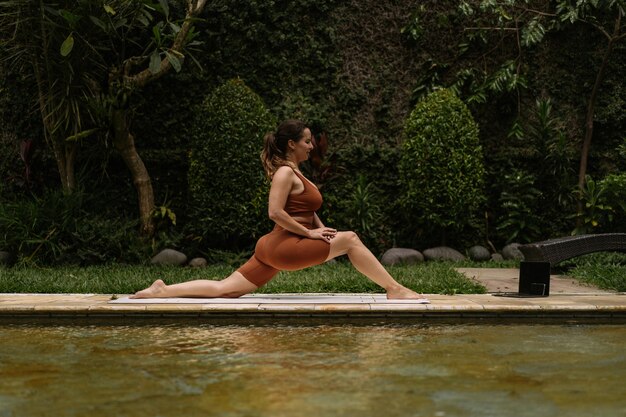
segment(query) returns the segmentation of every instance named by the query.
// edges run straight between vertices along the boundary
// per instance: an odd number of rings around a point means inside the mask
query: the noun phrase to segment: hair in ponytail
[[[267,177],[271,180],[274,174],[279,167],[285,165],[290,166],[294,165],[288,159],[287,151],[288,147],[287,145],[289,140],[296,142],[301,140],[306,126],[302,121],[296,120],[286,120],[280,124],[275,132],[268,132],[264,138],[264,145],[261,154],[261,158]]]

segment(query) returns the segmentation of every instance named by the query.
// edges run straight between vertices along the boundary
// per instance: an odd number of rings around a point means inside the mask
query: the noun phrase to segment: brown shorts
[[[323,240],[306,238],[288,231],[277,225],[273,231],[259,239],[255,248],[255,252],[251,258],[237,270],[249,281],[259,287],[267,283],[281,270],[291,271],[321,264],[327,259],[330,252],[330,243]],[[302,223],[306,228],[313,229],[312,225]]]

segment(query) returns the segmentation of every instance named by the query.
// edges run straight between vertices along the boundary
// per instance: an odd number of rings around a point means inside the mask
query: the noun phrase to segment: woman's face
[[[293,158],[298,164],[309,159],[309,154],[313,147],[311,135],[311,131],[307,128],[305,128],[302,135],[301,139],[297,141],[290,141],[290,147],[292,151]]]

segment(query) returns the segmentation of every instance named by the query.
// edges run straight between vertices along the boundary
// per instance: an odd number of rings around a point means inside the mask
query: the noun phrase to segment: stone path
[[[485,287],[489,293],[514,292],[518,292],[519,280],[519,269],[483,268],[456,268],[457,271],[462,273]],[[580,282],[574,278],[560,275],[551,275],[550,282],[550,294],[609,294],[611,291],[602,290],[594,286],[585,284]]]

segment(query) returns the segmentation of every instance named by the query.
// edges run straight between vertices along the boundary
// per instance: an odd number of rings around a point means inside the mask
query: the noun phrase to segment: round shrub
[[[447,231],[461,231],[469,225],[484,201],[483,186],[484,169],[481,147],[479,143],[478,128],[467,106],[449,90],[442,89],[434,92],[417,104],[405,123],[405,136],[400,163],[400,176],[404,194],[400,202],[409,225],[415,234],[426,233],[441,233],[444,238]]]
[[[236,79],[227,82],[213,91],[198,108],[191,130],[191,148],[188,178],[191,207],[190,229],[194,235],[201,236],[206,244],[226,248],[240,248],[251,243],[262,234],[268,232],[271,226],[267,214],[268,183],[265,178],[260,158],[264,133],[275,128],[276,122],[260,98],[240,80]]]

